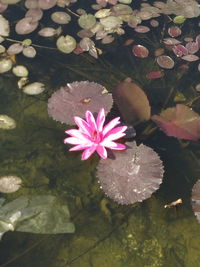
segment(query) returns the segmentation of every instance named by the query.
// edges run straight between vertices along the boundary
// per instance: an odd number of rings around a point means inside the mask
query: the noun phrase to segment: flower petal
[[[98,132],[101,132],[103,130],[103,126],[105,121],[105,111],[103,107],[99,112],[97,117],[96,122]]]
[[[97,131],[97,128],[94,116],[93,115],[90,111],[86,111],[86,114],[85,114],[88,125],[89,123],[89,127],[90,127],[92,131]]]
[[[103,129],[102,133],[104,134],[102,135],[105,135],[112,129],[117,125],[120,124],[120,117],[117,117],[112,120],[107,124],[105,126]]]
[[[81,118],[77,116],[75,116],[74,119],[75,122],[79,128],[80,131],[89,135],[93,134],[92,133],[92,130],[86,121]]]
[[[64,141],[65,145],[66,143],[75,145],[83,143],[83,140],[81,140],[75,137],[67,137],[69,138],[65,138]]]
[[[124,132],[127,128],[127,126],[119,126],[121,127],[117,127],[111,130],[104,136],[104,140],[116,140],[126,135]]]
[[[89,137],[87,134],[83,133],[80,131],[76,129],[69,129],[71,130],[67,130],[64,132],[73,137],[74,137],[78,138],[76,139],[91,141],[90,135]]]
[[[88,148],[88,146],[82,145],[77,145],[69,149],[69,151],[76,151],[83,150]]]
[[[122,150],[126,149],[126,145],[123,144],[110,141],[103,141],[101,144],[101,145],[114,150]]]
[[[96,146],[94,145],[90,147],[85,149],[85,150],[82,154],[81,160],[82,159],[83,160],[87,160],[95,151],[96,150]]]
[[[93,143],[91,141],[85,140],[81,140],[75,137],[69,137],[64,139],[64,143],[67,144],[67,143],[69,144],[76,145],[80,145],[78,144],[86,146],[91,146]]]
[[[107,157],[107,152],[104,146],[98,145],[96,149],[97,152],[101,158],[106,159]]]

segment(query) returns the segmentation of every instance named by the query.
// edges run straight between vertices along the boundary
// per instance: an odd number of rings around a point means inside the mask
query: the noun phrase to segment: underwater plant
[[[79,129],[73,129],[67,130],[64,132],[71,136],[64,139],[64,143],[76,145],[68,150],[72,151],[85,150],[82,154],[82,160],[86,160],[96,151],[102,159],[106,159],[108,156],[106,148],[114,150],[122,150],[127,149],[125,145],[115,142],[115,140],[119,139],[125,135],[125,131],[127,128],[127,126],[121,126],[115,127],[120,124],[120,117],[116,117],[104,126],[105,118],[105,112],[104,108],[101,108],[95,121],[95,119],[93,115],[90,111],[86,111],[85,115],[86,119],[85,121],[79,117],[75,116],[74,119],[75,123],[78,125]]]
[[[195,215],[196,216],[199,223],[200,223],[200,180],[198,179],[194,186],[193,185],[192,192],[191,201],[193,210]]]

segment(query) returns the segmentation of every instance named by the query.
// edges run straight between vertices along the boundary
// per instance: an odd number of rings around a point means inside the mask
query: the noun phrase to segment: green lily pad
[[[90,14],[83,14],[83,16],[82,14],[78,20],[78,23],[80,27],[84,29],[88,29],[92,28],[95,24],[96,23],[96,19],[94,15]]]

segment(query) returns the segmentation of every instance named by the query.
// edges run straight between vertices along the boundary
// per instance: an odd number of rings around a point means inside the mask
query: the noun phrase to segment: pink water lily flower
[[[95,121],[95,119],[93,115],[90,111],[86,111],[85,115],[86,121],[77,116],[73,117],[75,122],[79,128],[77,129],[71,129],[64,132],[72,137],[64,138],[64,143],[74,144],[75,146],[68,150],[71,151],[85,150],[82,154],[82,160],[86,160],[96,151],[102,159],[107,159],[107,152],[106,148],[117,150],[122,150],[126,149],[126,146],[122,144],[114,142],[116,140],[126,135],[124,132],[127,128],[127,126],[120,126],[116,127],[120,122],[120,117],[116,117],[104,126],[105,118],[105,112],[104,108],[101,108]]]

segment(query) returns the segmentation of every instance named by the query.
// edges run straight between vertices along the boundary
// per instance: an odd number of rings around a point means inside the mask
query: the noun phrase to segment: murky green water
[[[150,101],[153,113],[157,113],[164,105],[168,107],[178,103],[190,103],[196,112],[200,113],[200,104],[197,93],[194,88],[198,78],[197,63],[192,63],[186,73],[178,73],[172,70],[167,70],[163,78],[152,80],[146,79],[145,75],[156,65],[155,58],[150,56],[144,59],[133,57],[129,48],[121,46],[121,39],[107,46],[107,52],[97,60],[87,55],[62,55],[41,49],[33,61],[19,55],[18,62],[29,67],[32,80],[44,82],[48,87],[43,94],[35,96],[25,95],[16,85],[17,80],[10,72],[0,76],[0,113],[8,115],[16,120],[17,126],[14,130],[0,130],[0,176],[15,175],[22,178],[23,184],[20,190],[12,194],[0,194],[9,202],[21,196],[50,195],[56,196],[62,204],[68,204],[72,221],[75,225],[75,233],[50,235],[46,234],[37,234],[9,231],[4,235],[0,244],[0,266],[21,267],[42,267],[46,266],[59,267],[69,266],[74,267],[108,267],[112,266],[149,267],[198,267],[200,260],[200,227],[192,210],[190,200],[192,187],[199,177],[200,170],[199,166],[200,146],[199,142],[182,141],[165,135],[159,129],[144,132],[147,127],[154,127],[153,121],[136,126],[136,141],[152,147],[160,156],[163,161],[165,171],[164,180],[159,189],[149,199],[134,205],[121,206],[106,197],[100,188],[95,174],[98,161],[98,156],[91,157],[88,161],[80,161],[80,152],[72,153],[67,151],[68,146],[63,144],[64,130],[70,127],[54,121],[47,114],[47,100],[60,86],[73,81],[89,80],[102,84],[110,91],[122,80],[127,77],[133,78],[145,91]],[[164,205],[180,198],[184,201],[181,205],[167,209]],[[154,47],[159,47],[159,41],[154,35]],[[175,98],[179,92],[184,96],[183,101]],[[149,35],[142,44],[149,44]],[[113,108],[112,114],[119,113]],[[123,36],[124,40],[131,36]]]

